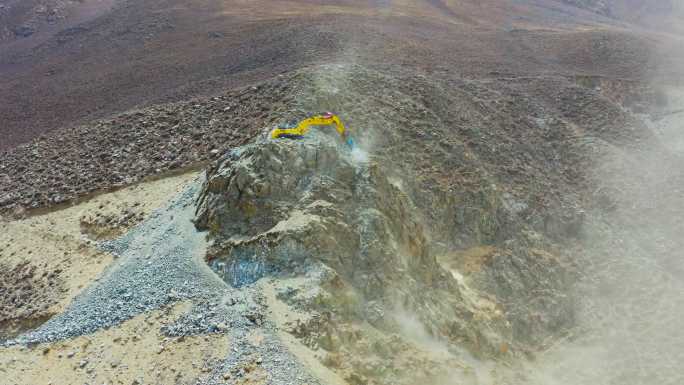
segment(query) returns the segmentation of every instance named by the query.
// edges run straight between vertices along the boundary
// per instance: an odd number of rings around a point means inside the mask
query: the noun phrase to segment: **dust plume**
[[[684,206],[684,114],[666,113],[653,120],[645,116],[656,138],[652,141],[627,148],[605,145],[605,156],[598,159],[595,173],[597,202],[602,202],[602,207],[589,215],[586,230],[586,255],[580,257],[585,272],[576,294],[581,300],[577,328],[570,339],[549,350],[529,371],[534,384],[554,385],[601,384],[643,385],[650,384],[682,384],[684,380],[681,364],[684,360],[684,330],[681,326],[684,313]],[[669,100],[666,110],[675,111],[684,108],[684,89],[669,88],[665,91]]]
[[[399,307],[392,312],[392,317],[397,324],[402,337],[414,344],[428,357],[432,356],[437,360],[448,362],[452,360],[459,362],[459,367],[447,364],[442,366],[441,370],[436,371],[430,379],[432,385],[479,385],[494,384],[495,380],[493,375],[495,363],[491,361],[487,362],[480,361],[471,354],[467,350],[441,340],[427,332],[424,324],[413,314]]]

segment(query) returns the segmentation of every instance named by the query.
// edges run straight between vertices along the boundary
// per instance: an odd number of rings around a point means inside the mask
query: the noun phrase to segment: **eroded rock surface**
[[[304,275],[318,280],[323,290],[295,304],[326,314],[336,322],[348,320],[366,321],[379,330],[392,331],[398,328],[394,314],[399,308],[415,314],[434,334],[463,343],[487,354],[498,354],[509,341],[510,325],[496,308],[489,313],[472,307],[463,299],[457,281],[439,265],[431,253],[425,229],[412,202],[397,184],[393,183],[373,159],[365,161],[348,149],[337,144],[337,138],[320,135],[301,141],[261,141],[233,151],[209,171],[197,212],[196,225],[201,229],[208,229],[213,238],[208,257],[212,268],[226,281],[235,286],[249,284],[266,275],[285,277]]]

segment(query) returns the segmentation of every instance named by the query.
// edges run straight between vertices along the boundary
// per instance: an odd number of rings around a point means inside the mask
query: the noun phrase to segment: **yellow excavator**
[[[274,139],[283,138],[298,139],[304,137],[309,130],[311,126],[325,126],[334,125],[337,131],[349,147],[353,149],[354,145],[353,140],[345,128],[338,116],[330,112],[327,112],[322,114],[312,116],[295,124],[288,124],[280,125],[271,132],[271,138]]]

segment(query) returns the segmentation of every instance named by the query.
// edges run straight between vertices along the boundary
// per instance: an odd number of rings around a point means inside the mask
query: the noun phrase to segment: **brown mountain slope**
[[[656,39],[628,34],[611,20],[553,1],[380,1],[284,1],[154,0],[143,2],[121,1],[97,8],[91,1],[69,5],[71,10],[89,6],[101,13],[72,12],[52,24],[38,25],[36,32],[25,37],[15,36],[0,43],[0,151],[25,142],[51,129],[73,125],[152,103],[181,100],[253,83],[306,65],[342,61],[381,65],[390,64],[413,67],[421,71],[448,70],[456,77],[488,77],[492,72],[517,75],[558,74],[587,74],[620,77],[641,77],[649,68],[650,51]],[[21,26],[28,17],[19,12],[15,20],[3,19],[3,23]],[[18,3],[8,2],[2,13],[8,16]]]

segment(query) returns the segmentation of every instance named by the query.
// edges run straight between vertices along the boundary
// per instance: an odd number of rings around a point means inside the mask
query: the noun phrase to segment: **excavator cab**
[[[280,125],[271,132],[271,138],[274,139],[282,138],[299,139],[305,136],[311,126],[325,126],[334,125],[338,133],[351,149],[354,145],[353,140],[349,137],[345,127],[337,115],[330,112],[326,112],[322,114],[312,116],[298,123],[294,122],[290,122]]]

